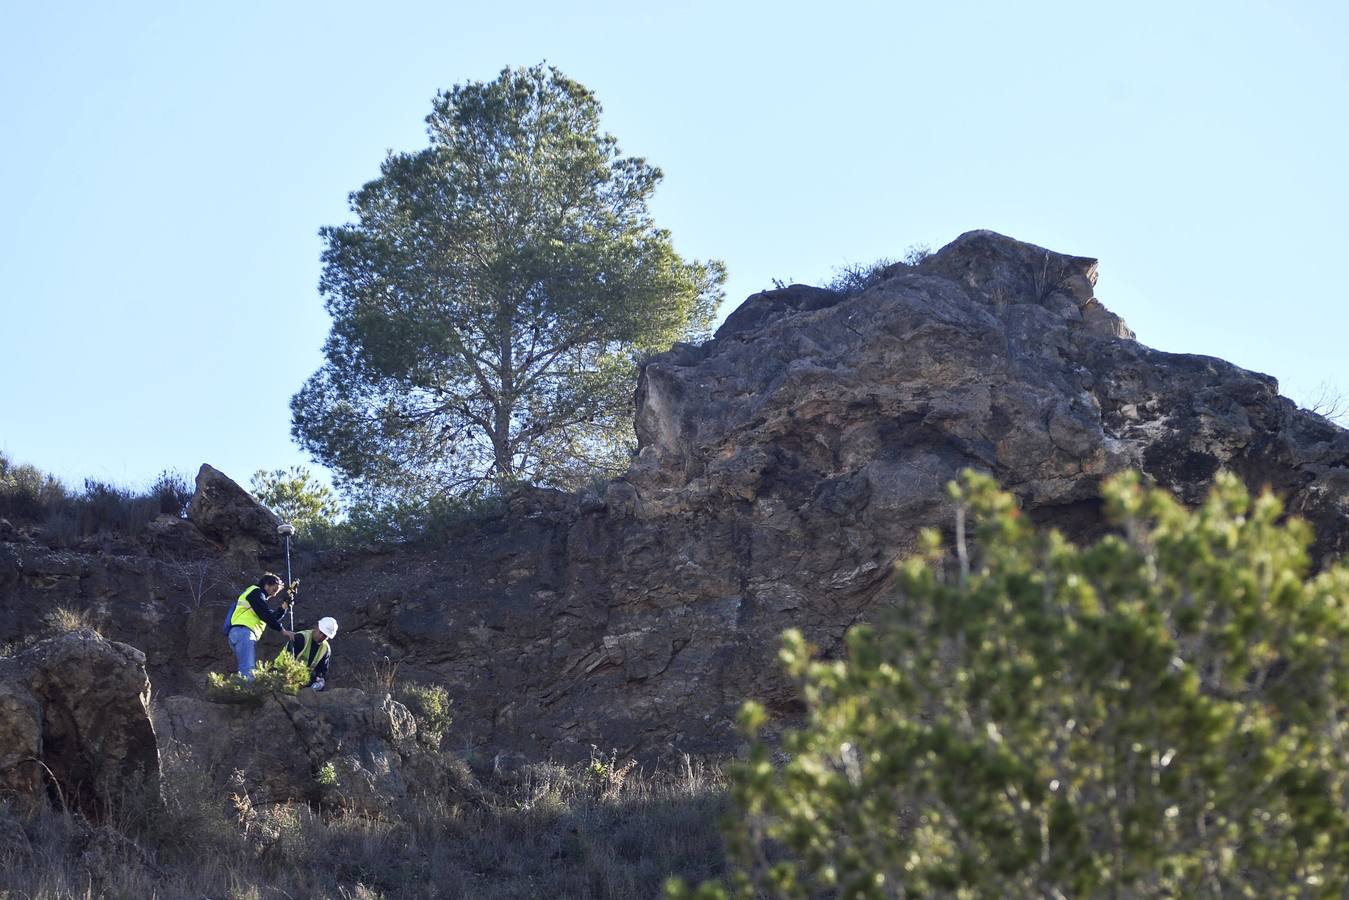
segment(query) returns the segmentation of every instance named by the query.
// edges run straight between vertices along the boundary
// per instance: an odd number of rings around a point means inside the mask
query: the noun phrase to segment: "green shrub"
[[[293,466],[288,470],[278,469],[270,471],[259,469],[251,477],[251,492],[256,499],[274,512],[284,521],[294,525],[301,534],[332,529],[341,514],[341,508],[331,489],[316,478],[304,466]]]
[[[208,696],[212,701],[230,703],[255,702],[275,694],[295,695],[310,683],[310,671],[304,664],[287,652],[271,662],[261,662],[254,668],[252,681],[246,681],[236,673],[226,674],[208,673]]]
[[[159,514],[186,517],[189,504],[195,492],[195,486],[181,473],[165,470],[158,476],[149,489],[149,494],[155,502]]]
[[[328,761],[321,766],[315,774],[315,783],[322,787],[329,788],[338,786],[339,781],[335,765],[332,761]]]
[[[444,687],[436,685],[403,684],[398,687],[395,698],[405,705],[413,715],[417,723],[419,739],[434,749],[439,748],[445,734],[452,723],[452,700]]]
[[[307,543],[319,547],[343,547],[382,543],[422,543],[443,541],[480,527],[486,522],[503,514],[507,504],[501,495],[492,494],[461,496],[439,495],[425,499],[406,498],[399,500],[358,500],[350,506],[346,519],[339,522],[313,526],[304,536]]]
[[[68,492],[60,480],[28,464],[16,464],[6,455],[0,452],[0,516],[13,518],[24,521],[40,521],[50,510],[66,503],[69,499]]]
[[[592,744],[590,759],[583,771],[589,787],[598,798],[612,800],[619,796],[629,774],[637,765],[636,760],[630,758],[620,763],[617,750],[612,750],[607,758],[596,746]]]
[[[967,473],[952,490],[957,506],[956,559],[945,558],[935,533],[925,534],[923,555],[902,566],[893,609],[847,635],[847,661],[816,661],[799,632],[787,632],[781,656],[808,708],[806,725],[781,739],[785,763],[775,768],[767,741],[755,741],[731,788],[741,816],[729,843],[740,869],[732,887],[736,895],[876,897],[921,896],[1087,897],[1092,896],[1345,896],[1349,883],[1349,571],[1342,562],[1308,579],[1310,530],[1301,520],[1283,521],[1281,504],[1268,493],[1253,501],[1235,476],[1221,474],[1203,506],[1192,512],[1128,474],[1107,484],[1105,505],[1122,532],[1079,550],[1054,532],[1036,533],[989,477]],[[726,897],[725,888],[706,884],[695,894],[672,883],[671,897]],[[762,707],[747,703],[741,722],[751,735],[765,722]],[[963,530],[967,511],[976,525],[972,552]]]

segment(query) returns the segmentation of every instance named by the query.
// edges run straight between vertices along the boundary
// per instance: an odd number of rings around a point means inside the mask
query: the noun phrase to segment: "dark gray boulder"
[[[156,738],[148,711],[150,685],[144,668],[145,654],[125,644],[107,641],[91,630],[79,630],[42,641],[15,656],[0,659],[0,788],[33,798],[48,799],[97,820],[108,811],[110,804],[147,791],[151,803],[157,795],[159,760]]]

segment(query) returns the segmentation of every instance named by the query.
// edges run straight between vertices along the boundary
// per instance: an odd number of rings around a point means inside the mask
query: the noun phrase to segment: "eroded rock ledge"
[[[950,522],[942,486],[966,465],[988,470],[1019,495],[1028,513],[1080,540],[1100,533],[1098,484],[1113,471],[1136,468],[1190,502],[1198,499],[1220,467],[1235,471],[1255,488],[1270,485],[1317,528],[1319,558],[1345,550],[1349,504],[1349,433],[1279,397],[1276,380],[1217,359],[1149,350],[1096,298],[1097,261],[1056,253],[989,232],[971,232],[916,266],[894,265],[869,289],[851,296],[800,286],[753,295],[702,346],[678,345],[645,365],[638,389],[639,456],[626,476],[583,498],[536,490],[514,498],[510,512],[440,546],[295,556],[306,586],[301,613],[332,614],[343,623],[332,670],[337,684],[375,656],[400,662],[400,676],[444,683],[456,698],[456,722],[448,745],[471,758],[509,749],[535,756],[585,756],[591,745],[644,754],[725,751],[737,742],[730,722],[745,696],[789,714],[797,702],[774,665],[778,633],[796,625],[827,654],[883,594],[891,565],[911,552],[920,528]],[[268,521],[233,513],[243,536],[199,526],[138,552],[54,551],[34,539],[0,535],[0,595],[11,614],[0,621],[0,641],[37,629],[42,611],[56,603],[95,610],[109,634],[143,647],[158,690],[194,694],[205,668],[227,669],[230,655],[217,626],[224,607],[256,566],[279,564],[280,545],[267,545]]]

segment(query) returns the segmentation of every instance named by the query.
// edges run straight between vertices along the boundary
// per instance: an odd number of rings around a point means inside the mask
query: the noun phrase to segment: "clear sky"
[[[165,468],[191,473],[208,461],[244,484],[254,470],[308,462],[290,440],[288,400],[318,364],[328,323],[317,289],[321,226],[347,221],[346,194],[376,175],[384,152],[425,146],[423,119],[437,90],[545,59],[596,92],[622,148],[665,170],[653,211],[685,256],[724,259],[730,270],[725,311],[775,279],[822,283],[841,265],[899,256],[915,242],[936,248],[968,229],[989,228],[1060,251],[1101,259],[1098,296],[1154,348],[1215,355],[1280,378],[1285,394],[1304,401],[1322,381],[1349,393],[1343,346],[1349,329],[1349,296],[1340,267],[1349,257],[1349,5],[1342,2],[883,2],[451,3],[443,2],[37,3],[0,0],[0,197],[0,450],[79,485],[86,476],[140,488]]]

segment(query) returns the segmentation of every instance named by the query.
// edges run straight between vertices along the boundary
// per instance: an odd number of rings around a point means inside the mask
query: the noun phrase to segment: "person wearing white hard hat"
[[[331,617],[324,617],[319,620],[314,628],[297,631],[281,652],[290,651],[292,655],[305,664],[311,673],[310,687],[316,691],[322,691],[325,685],[331,653],[331,642],[338,632],[337,622]]]

